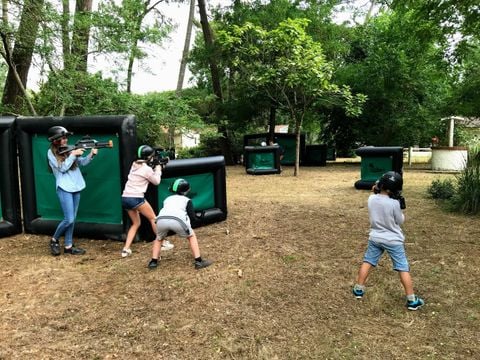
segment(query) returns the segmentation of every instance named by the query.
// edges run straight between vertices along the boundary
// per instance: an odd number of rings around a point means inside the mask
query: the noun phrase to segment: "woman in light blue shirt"
[[[88,156],[83,157],[84,149],[75,149],[71,151],[60,154],[60,149],[67,146],[68,140],[68,136],[72,134],[65,128],[61,126],[53,126],[48,131],[48,140],[52,143],[47,153],[48,161],[56,180],[56,190],[64,216],[64,219],[59,223],[53,236],[50,242],[50,248],[52,255],[57,256],[61,254],[60,249],[59,238],[64,234],[64,254],[83,255],[86,251],[73,245],[73,233],[75,220],[77,213],[80,200],[80,192],[86,187],[85,182],[79,166],[84,166],[89,164],[98,151],[96,148],[92,148]]]

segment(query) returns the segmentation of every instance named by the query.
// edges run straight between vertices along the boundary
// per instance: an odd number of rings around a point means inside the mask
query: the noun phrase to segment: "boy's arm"
[[[402,210],[401,210],[399,202],[396,200],[394,201],[398,202],[395,204],[394,211],[394,215],[395,221],[398,225],[402,225],[404,223],[405,219],[405,217]]]
[[[186,212],[187,210],[187,215],[189,216],[192,226],[195,226],[200,224],[201,222],[201,217],[198,217],[195,212],[192,201],[190,199],[187,203]]]

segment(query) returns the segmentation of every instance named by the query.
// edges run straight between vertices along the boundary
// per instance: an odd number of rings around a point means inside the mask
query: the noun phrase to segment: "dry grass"
[[[200,271],[194,271],[188,246],[181,238],[173,237],[176,249],[165,253],[157,271],[148,271],[146,265],[150,257],[150,243],[134,243],[134,256],[120,259],[121,242],[80,239],[79,243],[89,251],[82,257],[50,256],[47,245],[50,237],[24,234],[0,240],[1,271],[0,326],[0,359],[328,359],[463,359],[480,358],[480,301],[478,295],[478,274],[480,266],[480,218],[444,213],[434,201],[426,197],[426,188],[434,178],[450,176],[406,169],[404,194],[407,200],[406,243],[416,290],[428,303],[417,313],[406,310],[401,286],[386,257],[371,274],[365,298],[359,301],[353,298],[350,291],[365,248],[368,233],[367,192],[355,190],[353,185],[359,176],[359,166],[344,165],[301,169],[300,177],[294,178],[290,167],[280,175],[248,176],[242,167],[227,168],[228,221],[197,229],[203,256],[215,261],[215,265]]]

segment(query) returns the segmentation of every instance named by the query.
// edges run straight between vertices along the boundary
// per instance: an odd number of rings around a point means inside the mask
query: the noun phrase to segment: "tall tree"
[[[220,133],[223,135],[220,139],[220,144],[226,163],[230,165],[234,163],[233,156],[229,139],[229,135],[226,127],[223,122],[223,95],[221,83],[221,77],[215,53],[214,38],[212,30],[209,23],[206,8],[206,4],[205,0],[198,0],[200,19],[205,45],[207,51],[213,92],[217,98],[219,105],[217,108],[217,116],[219,123],[218,128]]]
[[[287,112],[295,126],[296,146],[295,176],[299,175],[300,145],[300,136],[305,115],[319,102],[334,103],[345,108],[346,112],[357,116],[361,111],[361,105],[365,99],[362,95],[353,95],[347,86],[339,87],[331,82],[332,74],[332,66],[324,57],[320,44],[312,39],[305,30],[308,24],[307,18],[282,21],[277,28],[269,31],[249,23],[242,26],[235,26],[229,31],[219,31],[217,43],[240,82],[247,84],[257,91],[263,91],[280,108]]]
[[[76,4],[75,11],[73,29],[71,47],[71,55],[74,62],[73,70],[86,74],[88,66],[89,43],[90,37],[92,4],[92,0],[76,0]]]
[[[170,21],[159,11],[159,6],[165,0],[124,0],[119,4],[114,0],[109,0],[99,6],[99,13],[97,14],[95,22],[97,26],[96,33],[96,51],[100,53],[114,53],[125,54],[127,59],[127,67],[126,86],[127,92],[131,92],[133,73],[133,66],[135,61],[144,58],[148,55],[142,48],[142,45],[149,44],[161,44],[163,40],[167,37],[172,28]]]
[[[13,30],[14,26],[8,20],[6,7],[8,3],[2,2],[2,26],[0,32],[3,47],[1,53],[5,60],[9,69],[8,71],[3,94],[2,103],[5,108],[9,108],[15,113],[20,113],[26,100],[30,112],[35,115],[36,113],[26,91],[28,75],[31,64],[43,6],[43,0],[25,0],[21,12],[20,22],[16,31]]]
[[[196,4],[195,0],[190,0],[189,13],[184,44],[180,65],[178,78],[176,90],[178,96],[183,87],[185,76],[187,62],[190,46],[193,26],[195,10],[195,4]]]

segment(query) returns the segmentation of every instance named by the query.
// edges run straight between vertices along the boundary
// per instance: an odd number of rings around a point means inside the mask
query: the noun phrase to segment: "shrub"
[[[452,204],[454,210],[468,214],[476,214],[480,213],[480,146],[469,148],[468,162],[467,160],[466,168],[457,177],[457,187],[455,195],[451,200]]]
[[[435,199],[443,199],[441,200],[451,199],[455,194],[455,185],[452,179],[437,179],[432,181],[431,185],[429,186],[427,190],[430,196]]]

